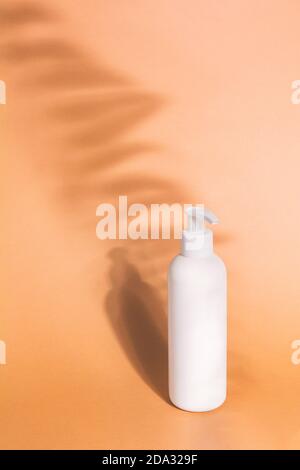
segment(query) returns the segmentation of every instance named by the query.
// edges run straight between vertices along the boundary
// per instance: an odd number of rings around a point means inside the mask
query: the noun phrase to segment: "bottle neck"
[[[207,257],[213,254],[213,234],[211,230],[206,229],[200,232],[195,232],[183,231],[182,237],[181,250],[181,254],[188,257],[199,258]]]

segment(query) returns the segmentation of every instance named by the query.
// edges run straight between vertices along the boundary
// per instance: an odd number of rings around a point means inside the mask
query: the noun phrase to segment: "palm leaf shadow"
[[[12,76],[16,87],[22,87],[28,100],[28,107],[33,101],[38,107],[42,131],[46,135],[44,143],[55,147],[55,154],[49,171],[53,171],[53,196],[57,192],[56,179],[62,180],[58,201],[64,212],[72,208],[77,218],[82,218],[88,229],[95,228],[94,210],[101,201],[113,200],[120,194],[127,194],[129,198],[146,205],[155,202],[180,202],[184,199],[182,190],[177,184],[150,174],[122,171],[122,165],[128,161],[160,150],[161,146],[156,142],[137,142],[127,137],[137,126],[160,109],[165,100],[161,97],[141,90],[131,79],[105,65],[95,64],[89,56],[70,41],[58,37],[59,26],[63,31],[63,21],[55,13],[43,7],[37,1],[12,3],[3,0],[0,7],[1,47],[1,60]],[[129,253],[121,260],[123,277],[116,282],[117,263],[114,254],[110,253],[111,268],[110,273],[112,286],[106,300],[107,314],[113,330],[132,365],[146,383],[162,397],[167,400],[167,335],[165,305],[155,287],[143,279],[143,273],[150,262],[139,256],[135,264],[132,260],[137,258],[135,244],[131,242],[126,245]],[[36,24],[48,26],[50,33],[42,38],[27,39],[26,28]],[[163,256],[170,256],[174,246],[163,250]],[[152,251],[151,265],[157,251],[152,245],[148,245]],[[34,132],[39,132],[39,127],[35,127]],[[87,212],[93,215],[86,219]],[[33,132],[30,126],[27,131]]]

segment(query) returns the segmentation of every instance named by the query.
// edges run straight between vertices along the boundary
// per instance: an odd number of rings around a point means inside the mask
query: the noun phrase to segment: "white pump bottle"
[[[181,254],[175,257],[170,265],[168,276],[169,298],[169,392],[170,398],[174,405],[184,410],[198,412],[209,411],[222,405],[226,398],[227,333],[227,278],[225,265],[221,259],[213,253],[213,232],[204,227],[204,220],[213,224],[218,223],[217,217],[201,205],[187,208],[188,222],[188,230],[183,230]]]

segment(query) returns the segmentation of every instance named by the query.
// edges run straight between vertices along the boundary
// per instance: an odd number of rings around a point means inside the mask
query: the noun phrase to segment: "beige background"
[[[1,132],[1,319],[0,338],[7,343],[7,365],[0,368],[0,448],[177,448],[181,449],[300,448],[300,366],[291,364],[291,341],[300,338],[299,295],[300,253],[299,248],[299,150],[300,106],[291,104],[291,83],[300,77],[298,57],[300,3],[296,1],[116,0],[52,0],[15,1],[1,0],[0,77],[8,86],[7,106],[0,106]],[[115,202],[119,194],[127,194],[132,202],[202,202],[215,211],[223,223],[215,231],[216,248],[229,269],[229,398],[223,408],[207,414],[193,414],[174,409],[167,398],[166,327],[166,268],[179,249],[177,241],[101,242],[95,238],[95,207],[102,202]]]

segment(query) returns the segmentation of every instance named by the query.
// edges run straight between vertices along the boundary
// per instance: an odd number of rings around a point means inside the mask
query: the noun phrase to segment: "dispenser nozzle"
[[[205,228],[204,222],[206,221],[211,224],[218,224],[219,220],[215,214],[209,210],[204,207],[204,205],[199,205],[195,206],[187,207],[186,212],[188,219],[188,232],[196,232],[204,230]]]

